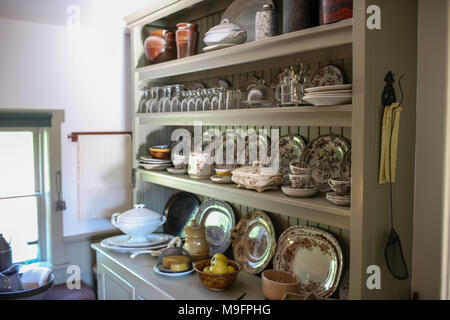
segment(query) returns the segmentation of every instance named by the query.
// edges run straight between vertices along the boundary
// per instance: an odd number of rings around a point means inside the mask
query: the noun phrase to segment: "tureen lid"
[[[225,19],[221,21],[221,23],[211,28],[207,33],[207,34],[212,33],[219,33],[231,31],[239,31],[243,30],[243,28],[237,24],[236,24],[229,21],[231,20]]]
[[[252,166],[247,166],[236,169],[232,172],[233,175],[237,175],[256,176],[267,177],[278,176],[282,176],[281,172],[277,169],[270,167],[263,167],[261,163],[257,161],[258,162],[254,162]]]
[[[136,204],[138,205],[134,205],[134,209],[131,209],[122,213],[118,218],[122,221],[130,220],[128,221],[143,221],[160,219],[161,215],[158,213],[149,209],[145,208],[145,204]]]

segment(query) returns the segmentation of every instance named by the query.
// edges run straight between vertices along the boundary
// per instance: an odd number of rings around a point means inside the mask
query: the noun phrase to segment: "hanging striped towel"
[[[398,140],[400,124],[400,116],[403,109],[398,103],[395,103],[385,108],[384,113],[382,127],[381,155],[380,164],[379,184],[383,184],[394,183],[396,178],[397,153],[398,151]]]
[[[110,218],[113,213],[126,211],[132,207],[132,197],[131,174],[132,167],[131,154],[131,139],[130,135],[80,135],[78,141],[78,216],[79,220],[86,220],[104,218]]]

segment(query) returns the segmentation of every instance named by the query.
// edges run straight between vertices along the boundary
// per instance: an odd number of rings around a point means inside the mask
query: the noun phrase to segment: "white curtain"
[[[78,139],[78,216],[79,220],[84,220],[104,218],[109,218],[113,213],[126,211],[132,207],[132,197],[131,174],[132,167],[131,144],[131,135],[80,135]]]

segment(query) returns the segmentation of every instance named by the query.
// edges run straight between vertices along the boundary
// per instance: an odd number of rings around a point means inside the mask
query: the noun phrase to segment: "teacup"
[[[186,156],[178,154],[172,154],[172,162],[176,170],[177,169],[184,169],[188,167],[189,156]]]
[[[338,196],[349,196],[351,193],[351,180],[347,178],[332,178],[334,179],[329,179],[328,183],[333,190],[336,194]]]
[[[293,175],[310,175],[312,170],[312,168],[306,168],[302,167],[299,163],[290,163],[290,170]]]
[[[309,185],[311,179],[311,175],[299,175],[289,174],[289,178],[291,182],[293,188],[302,189],[306,189],[310,186]]]

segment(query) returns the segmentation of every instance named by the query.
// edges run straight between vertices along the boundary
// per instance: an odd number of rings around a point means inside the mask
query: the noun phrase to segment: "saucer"
[[[301,198],[305,198],[314,196],[319,191],[318,188],[312,188],[304,189],[292,188],[294,187],[287,185],[289,186],[282,186],[281,188],[282,192],[288,196],[292,197]]]
[[[192,268],[189,270],[181,272],[165,272],[160,270],[156,264],[153,269],[155,273],[159,274],[160,275],[171,277],[179,277],[190,274],[191,273],[195,270]]]
[[[326,194],[326,199],[338,206],[350,206],[351,204],[351,197],[349,196],[337,196],[335,192],[330,192]]]
[[[233,183],[231,176],[227,175],[214,175],[209,178],[215,183],[222,184],[229,184]]]
[[[181,169],[177,169],[173,167],[170,167],[166,169],[169,173],[179,175],[187,174],[188,170],[187,168]]]

